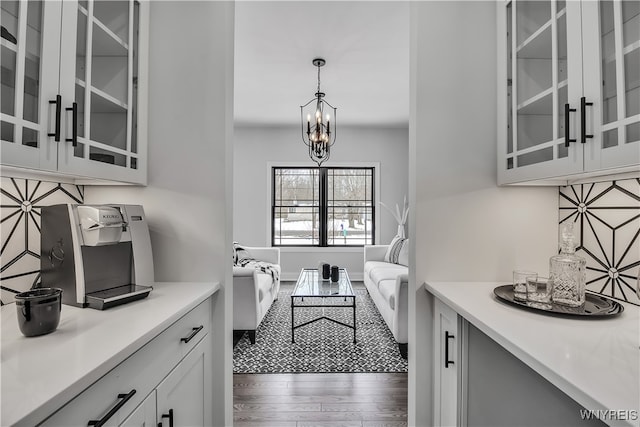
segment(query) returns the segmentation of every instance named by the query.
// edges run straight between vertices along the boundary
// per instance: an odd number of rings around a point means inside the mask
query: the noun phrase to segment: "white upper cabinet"
[[[498,36],[498,182],[504,184],[537,181],[554,183],[596,175],[640,171],[640,76],[640,7],[637,1],[514,1],[499,1],[497,14]]]
[[[56,162],[55,141],[60,141],[60,120],[56,120],[56,114],[60,113],[61,99],[58,87],[58,75],[60,51],[61,1],[34,2],[36,1],[4,1],[0,2],[2,30],[1,40],[1,110],[0,123],[2,163],[44,170],[55,170],[57,166]]]
[[[146,180],[146,100],[148,3],[130,0],[114,1],[21,1],[2,1],[3,28],[6,16],[15,17],[17,38],[14,70],[10,76],[5,55],[10,55],[10,41],[2,39],[2,80],[3,90],[2,113],[2,164],[60,173],[67,176],[145,184]],[[50,50],[44,47],[41,61],[32,65],[33,71],[29,72],[29,47],[35,44],[29,38],[30,20],[40,25],[41,31],[31,30],[40,45],[51,44]],[[39,108],[27,115],[27,105],[35,102],[32,93],[36,93]],[[26,48],[21,47],[22,25],[27,27]],[[4,91],[10,86],[16,95],[5,102]],[[32,8],[42,10],[38,17],[30,18]],[[43,81],[29,83],[40,75]],[[24,117],[16,114],[24,107]]]
[[[583,1],[582,5],[583,27],[583,58],[584,92],[585,102],[594,104],[586,107],[586,128],[582,134],[592,135],[592,141],[585,144],[585,170],[594,170],[640,164],[640,1]]]

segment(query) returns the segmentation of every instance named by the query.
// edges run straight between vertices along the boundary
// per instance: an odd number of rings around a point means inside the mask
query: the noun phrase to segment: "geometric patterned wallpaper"
[[[574,221],[574,233],[577,245],[576,254],[585,258],[587,267],[587,289],[616,299],[640,305],[640,300],[636,293],[640,264],[640,179],[628,179],[624,180],[566,186],[559,189],[559,224],[569,221]]]
[[[0,233],[1,237],[0,262],[0,302],[4,304],[14,302],[14,295],[29,289],[36,278],[40,268],[40,210],[42,206],[64,203],[84,203],[84,187],[71,184],[63,184],[51,182],[0,177]]]

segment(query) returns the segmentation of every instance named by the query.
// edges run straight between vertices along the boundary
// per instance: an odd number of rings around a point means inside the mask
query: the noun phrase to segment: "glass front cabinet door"
[[[547,180],[551,183],[597,174],[637,171],[640,164],[639,111],[639,38],[640,26],[638,1],[537,1],[512,0],[498,2],[498,182],[502,184]]]
[[[146,83],[147,70],[146,61],[148,25],[148,3],[131,0],[65,1],[61,2],[22,0],[2,3],[3,23],[3,46],[2,163],[11,165],[58,172],[66,176],[144,184],[146,180]],[[9,74],[5,69],[5,4],[16,3],[12,9],[30,11],[38,5],[49,14],[42,14],[42,25],[52,36],[42,36],[44,41],[57,40],[51,60],[52,68],[46,73],[43,60],[40,65],[40,75],[44,78],[54,76],[53,81],[41,84],[40,133],[39,143],[29,141],[34,160],[28,161],[26,156],[7,156],[9,144],[25,145],[24,130],[21,139],[16,138],[14,129],[12,142],[10,126],[5,125],[5,119],[15,122],[14,127],[24,122],[5,114],[5,81],[10,82]],[[14,74],[28,80],[26,70],[18,66]],[[21,96],[16,95],[14,113],[21,103]],[[26,115],[27,94],[25,82],[24,106]],[[15,92],[20,94],[22,89],[17,82]]]
[[[639,165],[640,161],[640,1],[582,1],[583,33],[583,52],[584,98],[581,103],[586,103],[585,120],[583,135],[587,140],[585,144],[585,170],[605,169],[631,165]]]
[[[1,110],[0,123],[2,163],[44,170],[55,170],[57,166],[56,142],[60,140],[60,108],[61,100],[58,89],[58,74],[60,50],[60,32],[62,1],[17,1],[3,0],[0,4],[1,14]]]

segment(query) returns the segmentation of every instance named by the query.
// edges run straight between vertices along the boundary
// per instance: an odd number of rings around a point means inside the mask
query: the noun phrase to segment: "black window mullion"
[[[320,217],[319,228],[319,244],[322,248],[327,246],[328,226],[328,210],[327,206],[328,200],[328,173],[327,168],[319,168],[319,213]]]
[[[363,212],[367,212],[367,207],[366,209],[367,201],[367,197],[369,193],[368,182],[368,171],[365,171],[364,176],[364,185],[365,189],[364,196],[364,203],[362,207]],[[367,226],[368,222],[366,219],[370,216],[365,214],[364,229],[365,235],[366,237],[368,229]]]
[[[312,246],[314,246],[313,244],[313,240],[315,237],[314,227],[315,225],[315,216],[316,218],[315,209],[315,196],[316,192],[315,191],[316,181],[314,176],[312,172],[311,184],[312,190],[312,207],[311,205],[312,210],[311,215],[312,219],[311,232]]]
[[[314,217],[313,225],[315,225],[315,218],[317,215],[318,223],[318,236],[317,234],[318,241],[318,245],[321,245],[321,235],[322,231],[321,220],[321,210],[320,205],[322,187],[320,175],[320,170],[318,167],[318,192],[317,209],[317,213],[314,213]],[[314,196],[315,198],[315,179],[313,180],[314,190]],[[314,203],[317,201],[314,198]],[[316,208],[314,207],[314,212]],[[311,234],[315,237],[315,235]]]
[[[272,199],[271,230],[271,236],[272,240],[271,245],[276,246],[275,230],[276,212],[276,168],[272,168]]]
[[[376,206],[375,193],[374,189],[376,188],[375,176],[373,168],[370,170],[371,176],[371,187],[370,192],[371,190],[371,232],[372,240],[371,242],[372,246],[376,242],[375,238],[376,226],[375,227],[376,221]]]

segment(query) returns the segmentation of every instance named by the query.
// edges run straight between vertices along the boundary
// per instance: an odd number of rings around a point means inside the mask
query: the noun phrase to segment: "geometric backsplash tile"
[[[0,301],[4,304],[14,301],[15,294],[29,289],[36,278],[40,268],[40,225],[41,207],[61,203],[84,203],[84,187],[75,185],[4,177],[0,177],[0,232],[1,236],[0,263]]]
[[[559,187],[559,223],[573,220],[578,247],[576,252],[587,260],[587,290],[639,305],[640,300],[636,294],[637,279],[640,271],[640,179],[623,180]],[[64,203],[84,203],[84,186],[4,177],[0,177],[0,244],[0,302],[5,303],[13,302],[15,293],[29,289],[37,275],[40,267],[40,210],[42,206]]]
[[[640,300],[636,293],[640,264],[640,179],[629,179],[624,180],[566,186],[559,189],[559,224],[569,221],[574,221],[574,233],[578,247],[576,253],[586,259],[587,271],[587,289],[616,299],[640,305]]]

